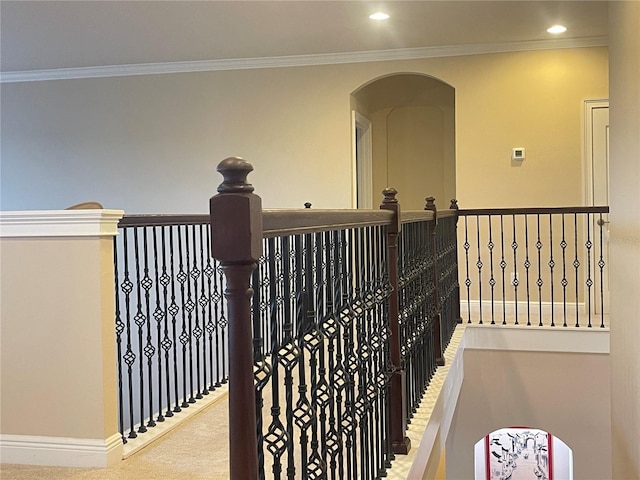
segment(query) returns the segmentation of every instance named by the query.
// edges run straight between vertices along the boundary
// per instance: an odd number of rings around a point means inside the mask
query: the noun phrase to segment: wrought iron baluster
[[[327,380],[327,359],[325,353],[325,346],[326,336],[324,327],[326,316],[326,296],[327,290],[326,273],[329,269],[328,258],[325,256],[328,240],[324,233],[315,233],[315,328],[320,342],[318,348],[318,380],[315,390],[315,399],[316,409],[320,411],[318,415],[320,440],[317,449],[318,453],[317,457],[318,463],[322,467],[319,474],[325,479],[327,475],[328,451],[326,443],[327,433],[327,408],[333,393]]]
[[[189,385],[189,395],[188,404],[195,403],[194,392],[196,390],[194,382],[194,371],[193,340],[195,333],[193,328],[194,310],[197,323],[197,315],[196,302],[192,299],[192,294],[196,289],[194,286],[193,290],[191,281],[193,274],[196,273],[195,277],[197,278],[197,274],[190,263],[189,234],[189,227],[185,225],[185,260],[187,271],[186,275],[187,295],[187,299],[185,306],[187,313],[188,326],[187,327],[186,343],[188,346],[188,351]],[[186,399],[186,391],[185,396]]]
[[[550,259],[548,264],[550,269],[550,290],[551,312],[551,326],[554,327],[555,325],[555,321],[554,286],[554,272],[555,262],[553,258],[553,219],[551,214],[549,214],[549,249]]]
[[[483,264],[481,260],[481,252],[480,229],[480,216],[476,214],[477,248],[478,256],[476,264],[478,271],[478,283],[479,307],[479,324],[483,324],[482,291],[482,270]]]
[[[298,265],[294,265],[292,270],[291,263],[296,257],[292,255],[290,247],[290,236],[281,238],[282,250],[283,303],[283,336],[282,345],[278,359],[285,369],[284,378],[285,391],[286,427],[287,475],[288,480],[294,480],[296,476],[294,441],[294,413],[293,390],[293,370],[297,363],[299,355],[299,350],[293,335],[292,303],[296,295],[292,282],[295,276],[295,271]]]
[[[587,297],[586,301],[588,322],[588,328],[592,328],[592,293],[593,281],[591,277],[591,260],[593,243],[591,239],[591,214],[587,213],[586,215],[587,239],[585,243],[586,250],[587,276],[585,283],[587,287]]]
[[[300,355],[298,365],[298,393],[299,395],[294,414],[298,426],[300,430],[300,452],[301,470],[306,477],[308,461],[308,446],[309,441],[307,432],[313,419],[313,411],[307,398],[307,394],[308,386],[306,382],[304,338],[306,331],[307,292],[306,288],[303,240],[298,234],[295,238],[295,258],[296,268],[295,277],[296,305],[297,338],[300,345]],[[305,241],[304,246],[308,246]]]
[[[144,275],[141,281],[141,285],[144,290],[144,307],[146,334],[146,341],[143,352],[147,359],[148,395],[148,408],[149,406],[147,427],[154,427],[156,424],[153,418],[153,378],[152,363],[155,352],[155,348],[152,343],[152,331],[150,305],[150,290],[153,284],[149,276],[148,255],[148,247],[147,228],[142,226],[143,236],[143,271]],[[144,417],[141,417],[141,422],[144,422]]]
[[[600,306],[601,322],[600,327],[605,329],[604,314],[605,309],[604,298],[604,271],[605,263],[603,255],[603,228],[606,222],[602,219],[602,215],[600,212],[599,217],[598,224],[600,228],[599,231],[599,260],[598,264],[600,276]]]
[[[338,463],[342,464],[342,442],[338,412],[340,408],[343,381],[338,366],[341,360],[336,351],[336,337],[338,341],[337,349],[340,349],[340,325],[337,320],[338,310],[340,303],[340,290],[339,286],[340,276],[340,240],[338,230],[325,233],[325,255],[327,259],[326,277],[327,293],[327,312],[325,317],[323,330],[328,340],[327,352],[329,365],[329,377],[331,381],[332,393],[329,403],[329,429],[326,435],[324,444],[329,458],[329,463],[327,473],[332,479],[338,478]]]
[[[531,326],[530,303],[530,290],[529,271],[531,264],[529,260],[529,247],[528,224],[528,218],[527,214],[524,215],[525,237],[525,261],[524,265],[525,269],[526,283],[527,321],[527,326]]]
[[[505,236],[504,229],[504,217],[501,213],[500,218],[500,231],[501,253],[501,259],[500,263],[502,283],[502,300],[503,320],[502,325],[506,325],[506,295],[505,274],[505,270],[507,265],[505,259],[504,236]]]
[[[542,267],[541,263],[541,252],[543,245],[541,241],[540,228],[540,215],[538,214],[536,215],[537,235],[536,247],[537,251],[537,263],[538,277],[536,283],[538,287],[538,294],[539,316],[539,326],[543,326],[542,315],[543,315],[542,306],[542,293],[543,281],[541,275],[541,271]]]
[[[562,251],[562,277],[561,284],[563,288],[563,327],[567,327],[567,289],[568,281],[566,275],[566,248],[568,244],[565,239],[565,214],[563,213],[561,217],[562,233],[562,239],[560,244]]]
[[[174,229],[179,240],[180,236],[179,227],[169,229],[170,260],[171,294],[171,304],[168,310],[172,318],[172,330],[173,376],[174,392],[175,406],[172,412],[177,413],[181,411],[179,399],[179,387],[178,364],[178,352],[177,347],[179,338],[177,332],[177,316],[180,310],[176,302],[176,280],[179,281],[175,273],[174,252],[175,254]],[[178,255],[181,255],[178,249]]]
[[[164,373],[165,379],[165,383],[166,403],[167,407],[164,417],[173,417],[173,412],[171,408],[170,365],[170,353],[173,343],[169,336],[169,298],[168,287],[171,283],[172,279],[167,272],[167,264],[166,260],[167,256],[166,230],[172,228],[162,226],[161,231],[162,270],[159,281],[162,286],[162,306],[164,314],[163,317],[163,330],[161,346],[164,352],[165,362],[165,369]]]
[[[125,328],[125,325],[121,318],[120,311],[120,295],[118,294],[119,284],[118,263],[119,265],[117,237],[114,236],[113,244],[114,262],[114,274],[115,284],[114,289],[116,293],[115,298],[115,326],[116,338],[117,360],[118,384],[118,420],[119,430],[123,444],[128,443],[124,433],[125,429],[124,424],[123,383],[122,348],[122,334]],[[126,231],[123,233],[126,235]]]
[[[127,365],[128,392],[129,410],[129,421],[130,431],[128,438],[132,439],[138,437],[134,427],[134,408],[133,385],[133,365],[136,359],[136,356],[132,349],[131,312],[131,293],[133,290],[133,284],[130,279],[129,268],[129,251],[128,244],[129,234],[129,229],[125,229],[123,233],[124,247],[124,280],[120,286],[125,295],[126,342],[126,351],[123,359]]]
[[[293,351],[279,343],[278,328],[279,324],[278,319],[279,314],[278,310],[277,273],[276,239],[270,237],[267,241],[267,254],[263,266],[268,271],[268,275],[262,275],[262,278],[271,278],[268,287],[269,318],[271,347],[271,391],[272,395],[271,404],[271,416],[272,420],[265,438],[268,447],[273,456],[272,470],[275,480],[280,479],[282,470],[281,457],[286,452],[289,441],[286,429],[281,420],[280,393],[280,365],[289,361],[290,358],[280,359],[281,354],[290,355]],[[256,325],[260,325],[259,319]]]
[[[182,236],[180,227],[178,227],[177,232],[179,261],[177,279],[180,284],[181,318],[181,332],[179,338],[182,348],[182,399],[181,408],[189,408],[187,385],[187,367],[188,363],[187,354],[187,347],[190,337],[187,332],[187,318],[188,302],[186,292],[185,284],[189,278],[184,269],[183,257]]]
[[[575,327],[579,327],[579,272],[580,262],[578,258],[578,218],[577,213],[574,213],[574,247],[575,255],[573,264],[575,271],[575,296],[576,322]]]
[[[353,266],[355,262],[354,248],[356,243],[354,230],[350,229],[347,233],[347,260],[346,264],[347,270],[345,277],[347,287],[346,292],[347,297],[346,301],[349,305],[347,323],[345,326],[345,360],[346,381],[345,404],[344,425],[347,438],[346,442],[347,468],[347,479],[358,479],[357,468],[356,416],[355,413],[355,381],[354,377],[357,366],[357,359],[354,353],[354,344],[353,335],[354,321],[358,314],[357,307],[353,302],[354,288],[355,290]]]
[[[205,377],[205,389],[207,393],[215,390],[214,375],[214,348],[213,335],[215,331],[214,318],[217,318],[217,314],[212,313],[217,309],[216,303],[220,300],[215,296],[214,283],[212,278],[215,274],[215,265],[212,261],[210,246],[210,229],[203,225],[202,228],[204,236],[201,240],[203,254],[206,258],[206,265],[203,269],[203,272],[206,277],[206,294],[207,298],[206,319],[206,324],[204,324],[205,320],[205,314],[203,310],[203,322],[209,344],[208,357],[206,347],[203,351],[203,364],[209,363],[209,382],[207,388],[207,382]],[[204,259],[202,263],[204,266]]]
[[[207,285],[206,281],[207,277],[204,256],[204,238],[203,225],[198,226],[200,273],[200,293],[198,303],[201,309],[201,325],[196,326],[199,330],[199,334],[196,338],[196,348],[198,359],[198,388],[201,396],[210,394],[207,386],[207,358],[206,331],[207,311],[210,310],[210,297],[207,293]],[[195,241],[196,235],[194,235],[194,252],[195,250]],[[200,381],[202,381],[202,388],[200,391]],[[203,343],[200,346],[200,337]],[[200,365],[202,369],[202,373],[200,373]]]
[[[271,378],[277,383],[276,363],[272,362],[274,369],[270,370],[263,351],[264,333],[260,312],[261,296],[260,279],[263,273],[264,263],[258,261],[258,266],[251,272],[252,304],[251,314],[252,328],[253,371],[255,395],[256,433],[258,478],[264,480],[265,474],[264,442],[268,443],[267,447],[276,458],[278,449],[277,445],[278,435],[274,434],[272,443],[271,439],[273,423],[266,436],[263,436],[263,408],[264,404],[263,389]],[[278,478],[276,462],[273,466],[274,477]],[[275,349],[272,349],[272,356]],[[271,414],[273,415],[273,408]]]
[[[339,255],[339,264],[337,268],[337,297],[338,301],[337,318],[340,330],[337,343],[336,362],[337,367],[336,380],[337,392],[336,397],[338,433],[339,437],[338,468],[338,478],[345,478],[345,462],[347,467],[346,472],[348,479],[352,475],[349,466],[350,457],[346,442],[349,442],[349,413],[347,407],[347,389],[348,375],[346,367],[346,356],[347,329],[350,313],[350,309],[348,301],[349,297],[347,290],[348,286],[347,271],[348,256],[347,247],[347,230],[341,230],[339,234],[336,247]]]
[[[472,323],[471,320],[470,288],[472,283],[470,279],[469,272],[469,252],[470,246],[468,234],[468,216],[464,216],[464,236],[465,238],[463,246],[465,251],[465,271],[466,275],[465,280],[465,284],[467,291],[467,303],[468,319],[468,323]]]
[[[489,250],[490,262],[490,277],[489,281],[491,298],[491,325],[495,324],[494,299],[494,288],[496,282],[494,276],[493,250],[495,245],[493,241],[492,234],[492,217],[490,214],[488,217],[489,239],[487,246]]]
[[[156,227],[152,227],[153,248],[154,274],[155,279],[154,283],[155,287],[155,308],[153,316],[156,321],[156,341],[157,363],[158,407],[158,411],[157,422],[164,422],[164,417],[162,414],[163,407],[162,402],[162,352],[162,328],[163,320],[166,320],[166,310],[163,310],[160,304],[161,297],[160,290],[160,276],[158,258],[158,241]]]
[[[148,319],[144,314],[142,307],[142,292],[141,294],[142,279],[140,271],[140,261],[139,248],[138,227],[134,227],[133,231],[134,237],[134,256],[135,274],[137,310],[134,320],[138,328],[138,354],[144,351],[143,343],[144,331],[144,327]],[[144,411],[144,365],[141,358],[138,365],[139,385],[139,407],[140,425],[138,429],[138,433],[145,433],[147,429],[144,423],[145,416]]]
[[[511,246],[513,251],[513,259],[514,277],[512,281],[514,292],[514,312],[515,320],[514,324],[518,326],[518,289],[519,283],[517,265],[518,267],[517,254],[517,250],[518,246],[516,234],[516,228],[517,218],[515,214],[512,215],[513,238]]]

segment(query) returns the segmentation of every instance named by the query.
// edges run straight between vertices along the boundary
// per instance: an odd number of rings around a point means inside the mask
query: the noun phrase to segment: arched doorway
[[[352,93],[351,100],[352,110],[357,112],[357,118],[370,120],[371,144],[370,166],[358,153],[357,140],[363,137],[354,138],[354,163],[356,160],[356,174],[359,205],[367,205],[367,199],[362,199],[363,194],[373,196],[370,203],[375,206],[380,203],[380,192],[389,185],[399,190],[399,199],[404,209],[423,209],[425,196],[435,196],[439,208],[448,208],[450,198],[455,198],[455,89],[442,81],[426,75],[413,73],[398,73],[375,79],[360,87]],[[357,173],[367,172],[370,167],[369,177]],[[358,131],[358,125],[354,123],[354,132]]]

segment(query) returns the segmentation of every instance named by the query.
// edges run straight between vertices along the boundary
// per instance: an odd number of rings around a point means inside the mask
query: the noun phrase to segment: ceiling
[[[550,38],[545,28],[557,22],[569,27],[563,38],[575,39],[602,38],[607,36],[607,2],[587,1],[379,1],[126,1],[27,1],[1,0],[0,5],[1,36],[0,40],[2,72],[102,66],[326,54],[447,46],[462,46],[516,42],[544,41]],[[386,21],[371,21],[367,15],[380,9],[392,16]]]

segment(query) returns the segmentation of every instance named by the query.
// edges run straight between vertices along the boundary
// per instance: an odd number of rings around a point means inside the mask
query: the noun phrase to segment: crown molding
[[[15,83],[54,80],[98,78],[142,75],[203,72],[229,70],[309,66],[337,64],[419,59],[440,57],[557,49],[607,46],[607,37],[587,37],[574,39],[556,39],[516,42],[428,47],[305,55],[209,60],[98,66],[86,67],[4,72],[0,73],[0,83]]]

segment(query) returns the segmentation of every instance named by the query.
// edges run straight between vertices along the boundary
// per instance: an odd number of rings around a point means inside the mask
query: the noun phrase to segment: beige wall
[[[456,119],[457,193],[461,207],[474,207],[577,204],[582,202],[581,151],[581,115],[583,99],[608,97],[607,48],[571,49],[305,67],[245,70],[2,84],[2,209],[62,208],[86,200],[99,200],[107,207],[125,209],[128,213],[153,212],[203,212],[221,179],[214,167],[226,156],[241,155],[254,164],[255,172],[249,177],[268,207],[295,207],[309,200],[317,208],[351,207],[351,93],[373,79],[396,72],[414,72],[436,77],[456,88]],[[511,166],[510,155],[514,145],[527,148],[527,159],[520,167]]]
[[[473,455],[475,443],[485,435],[499,428],[520,425],[543,429],[560,438],[572,448],[574,457],[574,478],[584,480],[605,480],[611,478],[611,403],[607,386],[609,377],[609,355],[566,353],[481,350],[465,350],[464,355],[464,379],[451,427],[446,442],[446,472],[448,480],[464,480],[473,478]]]
[[[117,433],[117,407],[114,317],[112,239],[55,237],[51,238],[5,238],[1,240],[0,257],[2,272],[0,283],[2,332],[0,354],[1,376],[1,433],[11,435],[106,440]]]
[[[613,470],[615,479],[640,478],[640,326],[639,318],[640,306],[640,189],[640,1],[611,2],[609,11],[611,63],[610,76],[611,88],[610,109],[610,199],[611,313],[612,408],[613,448]]]

